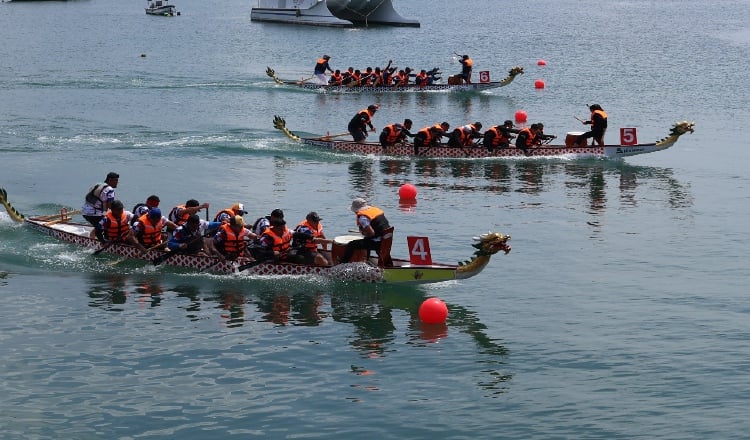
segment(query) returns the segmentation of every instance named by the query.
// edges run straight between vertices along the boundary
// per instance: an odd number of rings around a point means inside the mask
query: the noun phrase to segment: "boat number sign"
[[[632,127],[630,128],[620,128],[620,145],[637,145],[637,137],[636,128]]]
[[[407,236],[407,240],[409,251],[410,264],[418,265],[431,265],[432,263],[429,241],[428,237]]]
[[[479,77],[480,83],[487,83],[491,82],[490,79],[490,71],[480,71],[479,73]]]

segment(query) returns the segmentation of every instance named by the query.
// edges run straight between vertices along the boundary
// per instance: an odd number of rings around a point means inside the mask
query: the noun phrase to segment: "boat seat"
[[[378,256],[378,266],[382,268],[385,267],[392,267],[393,265],[391,254],[391,250],[393,238],[394,228],[393,226],[385,229],[383,232],[380,244],[380,248],[376,252]],[[368,250],[367,260],[369,260],[370,255]]]

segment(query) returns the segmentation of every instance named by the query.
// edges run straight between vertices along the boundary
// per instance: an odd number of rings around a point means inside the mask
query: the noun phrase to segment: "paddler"
[[[409,137],[414,137],[415,135],[411,134],[410,131],[412,127],[412,120],[408,118],[404,120],[403,124],[399,123],[394,123],[387,126],[382,130],[379,139],[381,146],[384,148],[403,142]]]
[[[442,122],[442,123],[422,128],[418,131],[414,137],[414,155],[420,155],[420,148],[424,152],[424,148],[430,149],[429,148],[440,145],[442,137],[446,134],[450,127],[447,122]]]
[[[372,118],[377,110],[379,109],[379,105],[375,104],[371,104],[365,109],[359,111],[351,120],[348,125],[348,132],[352,135],[354,142],[364,143],[368,135],[367,127],[369,126],[370,130],[374,132],[375,128],[372,122]]]
[[[102,243],[110,242],[128,244],[135,246],[144,254],[147,250],[136,238],[130,224],[133,214],[125,210],[122,202],[118,200],[113,200],[109,209],[102,218],[96,227],[96,235]]]

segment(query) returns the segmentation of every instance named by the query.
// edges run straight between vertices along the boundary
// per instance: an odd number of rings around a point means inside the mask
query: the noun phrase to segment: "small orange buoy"
[[[417,195],[417,189],[414,185],[406,183],[402,185],[399,189],[399,196],[401,199],[405,199],[409,200],[416,199]]]
[[[515,114],[515,121],[519,123],[525,123],[527,120],[527,113],[523,110],[517,110]]]
[[[537,61],[537,65],[540,66],[546,66],[546,61],[544,59],[540,59]]]
[[[448,310],[446,304],[438,298],[434,297],[425,300],[419,307],[419,316],[421,321],[426,324],[444,324],[447,318]]]
[[[545,87],[545,82],[541,79],[537,79],[535,82],[535,88],[538,89],[544,89]]]

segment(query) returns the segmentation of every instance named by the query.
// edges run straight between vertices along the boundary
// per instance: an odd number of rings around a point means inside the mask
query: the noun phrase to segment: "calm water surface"
[[[455,263],[471,256],[471,237],[491,229],[511,234],[513,253],[498,257],[475,279],[420,287],[334,283],[319,279],[223,277],[114,261],[36,234],[0,215],[0,342],[2,346],[0,425],[4,438],[183,438],[453,438],[742,438],[750,429],[746,414],[750,392],[747,236],[743,219],[750,217],[747,144],[750,42],[747,1],[541,1],[520,5],[474,0],[395,1],[397,11],[422,22],[421,29],[324,29],[250,23],[251,1],[179,2],[180,18],[148,17],[139,1],[83,0],[63,2],[0,2],[0,183],[21,213],[34,214],[81,205],[84,191],[112,169],[122,174],[117,194],[129,207],[155,192],[168,207],[192,198],[211,202],[212,212],[240,200],[254,218],[281,206],[292,223],[314,209],[321,213],[329,236],[343,235],[352,225],[350,198],[363,195],[385,209],[397,232],[393,255],[406,255],[406,235],[428,235],[435,260]],[[616,161],[508,160],[407,161],[319,153],[289,141],[271,126],[276,113],[298,134],[341,133],[352,114],[372,102],[380,103],[376,127],[410,116],[419,127],[441,121],[499,123],[522,109],[556,136],[582,129],[573,116],[586,117],[588,103],[600,102],[611,116],[607,141],[616,143],[618,127],[636,127],[641,143],[661,139],[678,119],[696,121],[696,130],[668,151]],[[441,68],[446,75],[460,70],[453,52],[467,53],[496,80],[517,64],[527,72],[507,87],[480,94],[328,95],[277,88],[263,73],[268,65],[287,78],[308,77],[316,57],[328,52],[335,68],[383,65],[391,58],[399,67]],[[417,306],[428,296],[442,297],[451,312],[445,326],[424,326],[418,321]],[[420,189],[417,206],[398,206],[397,189],[405,181]],[[533,89],[536,78],[545,80],[546,89]]]

